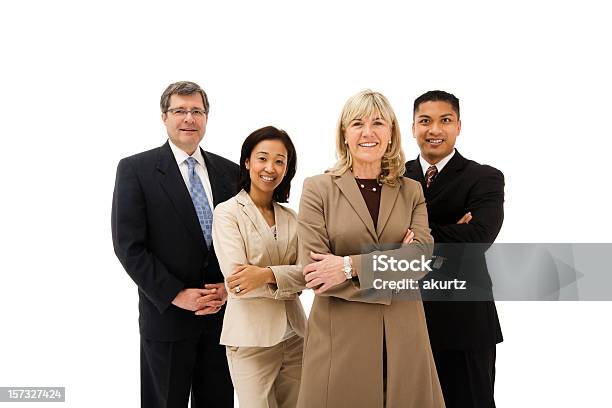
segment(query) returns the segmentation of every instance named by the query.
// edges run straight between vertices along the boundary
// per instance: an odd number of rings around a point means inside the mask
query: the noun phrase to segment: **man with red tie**
[[[442,264],[439,276],[464,280],[481,290],[478,298],[446,301],[441,299],[426,301],[429,297],[424,293],[424,305],[431,345],[447,408],[495,407],[494,392],[496,344],[503,340],[492,293],[491,283],[483,250],[474,254],[471,244],[485,244],[477,247],[487,248],[495,239],[501,228],[503,220],[504,176],[499,170],[464,158],[454,147],[461,128],[459,101],[454,95],[443,91],[429,91],[414,100],[413,121],[413,135],[420,149],[420,156],[406,163],[406,176],[422,183],[427,204],[429,223],[437,248],[460,247],[462,255],[451,257]],[[442,299],[458,299],[452,292]],[[464,254],[468,249],[472,252],[469,257]],[[441,255],[435,249],[434,254]]]

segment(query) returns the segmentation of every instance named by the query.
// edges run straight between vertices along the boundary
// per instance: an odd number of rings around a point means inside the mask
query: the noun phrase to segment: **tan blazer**
[[[297,293],[304,289],[304,281],[301,267],[295,265],[297,260],[297,217],[293,211],[274,202],[275,222],[277,229],[277,241],[269,226],[244,189],[234,197],[216,207],[214,211],[212,232],[217,256],[222,273],[227,278],[238,264],[248,264],[271,268],[277,281],[277,285],[265,285],[239,297],[229,291],[220,342],[225,345],[269,347],[279,343],[287,331],[287,318],[296,334],[303,337],[305,329],[305,315]]]
[[[418,408],[445,407],[429,342],[422,302],[418,300],[406,301],[394,300],[394,293],[390,291],[378,291],[377,296],[369,296],[374,289],[362,287],[358,278],[348,280],[322,295],[316,296],[309,316],[298,407],[329,408],[337,407],[370,408],[383,407],[383,340],[387,351],[387,407],[411,407]],[[395,188],[383,185],[376,229],[352,172],[348,172],[339,177],[323,174],[305,180],[300,204],[298,234],[300,246],[298,260],[303,265],[311,262],[308,252],[331,253],[341,256],[351,255],[358,275],[361,271],[363,245],[400,244],[408,227],[414,232],[414,243],[402,256],[417,259],[422,255],[430,256],[433,242],[428,225],[426,206],[422,189],[419,183],[403,177]]]

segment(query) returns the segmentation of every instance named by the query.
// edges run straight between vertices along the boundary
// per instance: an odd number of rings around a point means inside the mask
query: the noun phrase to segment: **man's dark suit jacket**
[[[467,280],[470,287],[479,287],[487,293],[486,299],[492,299],[491,281],[487,269],[484,251],[495,239],[503,223],[504,175],[497,169],[466,159],[457,151],[427,189],[419,158],[406,163],[406,176],[420,182],[423,186],[427,205],[429,224],[436,246],[433,254],[445,256],[449,259],[443,264],[439,273],[434,272],[432,276],[444,276],[450,279]],[[424,301],[424,305],[432,349],[437,350],[475,350],[489,348],[503,340],[494,301]],[[482,243],[481,250],[475,254],[473,247],[447,244]],[[469,224],[456,224],[467,212],[471,212],[473,217]]]
[[[112,234],[115,253],[126,270],[139,288],[140,334],[146,338],[161,341],[174,341],[197,336],[202,330],[206,321],[222,322],[224,309],[213,315],[195,316],[193,312],[178,308],[171,303],[182,288],[203,288],[205,283],[219,283],[224,281],[213,247],[207,248],[190,195],[168,142],[162,146],[121,160],[118,167],[112,206]],[[235,195],[238,167],[235,163],[216,155],[202,150],[212,188],[214,207]]]

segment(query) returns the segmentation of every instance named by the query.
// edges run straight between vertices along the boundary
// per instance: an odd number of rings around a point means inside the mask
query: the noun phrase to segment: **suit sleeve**
[[[419,202],[413,211],[413,223],[410,227],[415,229],[415,244],[395,250],[373,252],[369,254],[351,255],[352,262],[358,277],[344,282],[324,292],[321,296],[332,296],[351,301],[382,304],[390,304],[392,300],[392,293],[388,290],[375,290],[371,284],[363,285],[359,278],[362,273],[362,263],[371,261],[373,255],[382,255],[382,254],[410,259],[418,258],[421,253],[431,255],[431,245],[427,245],[426,241],[430,243],[431,238],[427,224],[427,215],[424,198],[421,190]],[[310,179],[306,179],[303,188],[298,219],[299,261],[300,265],[306,265],[312,262],[309,255],[311,251],[317,253],[332,253],[330,242],[327,232],[323,202],[323,198],[316,185]]]
[[[268,285],[272,298],[283,300],[296,299],[299,293],[300,292],[305,289],[305,284],[301,266],[297,265],[277,265],[273,266],[269,266],[275,277],[276,285]]]
[[[503,207],[504,197],[504,175],[498,170],[487,166],[486,173],[480,176],[470,191],[466,210],[472,213],[473,220],[468,224],[444,224],[430,223],[433,238],[440,243],[493,243],[501,228],[504,215]]]
[[[216,244],[216,255],[222,272],[225,278],[229,277],[236,266],[250,264],[243,236],[240,231],[238,220],[230,206],[235,204],[234,200],[231,200],[218,206],[214,209],[212,232],[213,240]],[[227,282],[225,282],[229,296],[236,299],[255,298],[259,298],[263,297],[281,299],[285,300],[297,297],[296,293],[288,293],[283,290],[279,290],[278,285],[265,285],[238,296],[227,287]],[[283,269],[280,273],[288,273]]]
[[[126,271],[145,295],[157,308],[161,314],[167,309],[176,296],[184,286],[148,248],[146,243],[147,237],[146,205],[144,195],[136,172],[129,159],[122,159],[118,166],[112,205],[111,226],[114,249],[116,255]]]

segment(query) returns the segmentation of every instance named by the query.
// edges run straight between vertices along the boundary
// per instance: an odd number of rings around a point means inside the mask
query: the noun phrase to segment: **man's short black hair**
[[[434,102],[441,101],[449,103],[457,115],[458,120],[460,118],[460,114],[459,99],[452,94],[444,91],[438,90],[434,90],[426,92],[414,100],[413,114],[413,118],[421,104],[427,102]]]

